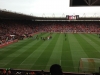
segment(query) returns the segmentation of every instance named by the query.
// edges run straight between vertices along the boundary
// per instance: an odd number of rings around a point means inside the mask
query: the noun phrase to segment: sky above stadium
[[[69,6],[70,2],[69,1],[71,0],[0,0],[0,9],[4,9],[9,10],[13,12],[23,13],[24,14],[36,16],[43,17],[53,17],[51,16],[55,17],[53,16],[58,17],[63,17],[67,15],[80,15],[81,17],[86,16],[93,16],[100,17],[100,9],[99,5],[97,8],[97,6],[93,7],[94,6],[88,7],[71,7]]]

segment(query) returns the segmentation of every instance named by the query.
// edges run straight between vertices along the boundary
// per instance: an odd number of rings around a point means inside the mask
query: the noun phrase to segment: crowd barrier
[[[1,69],[0,67],[0,75],[50,75],[50,72],[49,71],[39,70],[27,70],[17,69],[13,69],[7,68],[9,69],[5,68],[7,69],[3,68]],[[61,75],[98,75],[94,73],[95,74],[91,73],[81,73],[67,72],[63,72],[63,74]],[[99,73],[98,72],[98,74],[99,74]]]
[[[0,48],[2,48],[9,45],[13,43],[18,42],[18,39],[14,40],[7,42],[0,44]]]
[[[17,38],[16,40],[14,40],[7,42],[0,44],[0,48],[2,48],[9,45],[19,41]],[[31,36],[35,36],[33,35],[40,33],[38,32],[31,34]]]

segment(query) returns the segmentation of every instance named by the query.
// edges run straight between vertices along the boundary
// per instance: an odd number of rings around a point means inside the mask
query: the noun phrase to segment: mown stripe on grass
[[[99,45],[92,40],[87,36],[81,35],[80,33],[80,36],[84,38],[88,43],[89,44],[91,44],[89,45],[93,47],[92,51],[93,49],[94,53],[95,54],[96,54],[98,58],[100,57],[99,53],[100,55],[100,45]]]
[[[58,39],[59,35],[60,34],[56,34],[56,35],[52,37],[50,44],[49,44],[41,55],[38,59],[34,64],[32,67],[32,68],[38,70],[36,69],[40,69],[44,70],[48,62],[52,53]],[[41,65],[45,65],[45,66],[41,66]],[[36,67],[36,65],[37,65],[37,66]],[[39,65],[40,65],[40,66],[39,67]]]
[[[9,55],[15,52],[24,46],[28,45],[31,41],[32,40],[28,40],[15,46],[11,48],[7,47],[4,49],[10,49],[6,51],[1,51],[2,54],[0,54],[0,60],[4,59],[5,58]]]
[[[72,57],[71,53],[70,46],[69,42],[70,38],[68,38],[69,34],[66,34],[66,36],[63,36],[63,41],[62,54],[61,61],[61,65],[64,71],[70,72],[74,71],[74,66],[72,61]],[[66,39],[65,40],[65,38],[66,38]]]
[[[95,34],[91,34],[91,37],[99,42],[100,42],[100,40],[99,35]]]
[[[17,67],[20,68],[26,68],[27,70],[27,68],[32,69],[34,68],[31,68],[41,55],[46,48],[49,44],[51,41],[52,40],[47,40],[45,41],[41,40],[45,43],[41,44],[41,46],[40,46],[32,53]],[[28,68],[27,66],[25,67],[26,63],[28,65],[29,64]],[[55,35],[54,33],[53,38]],[[36,66],[38,66],[37,64]],[[42,66],[43,66],[43,65],[42,64]]]
[[[30,40],[34,42],[30,42],[28,45],[21,48],[13,53],[9,55],[5,58],[1,60],[0,59],[0,63],[6,63],[6,64],[13,60],[15,58],[22,54],[24,52],[32,46],[34,46],[34,43],[35,45],[38,41],[37,40],[35,41],[32,39]]]
[[[42,44],[42,41],[37,41],[37,40],[35,40],[37,42],[34,44],[34,41],[31,39],[31,42],[27,43],[27,46],[26,45],[24,46],[20,49],[22,52],[17,57],[14,57],[14,59],[13,58],[12,61],[5,65],[4,67],[13,67],[16,68],[18,65],[20,65],[21,62],[23,62],[27,58],[28,55],[30,55],[35,50],[35,48],[38,48],[38,46]],[[25,49],[25,47],[30,47]],[[33,50],[33,47],[34,47],[34,50]],[[15,52],[16,55],[16,52]],[[14,65],[14,64],[16,64]],[[33,46],[34,45],[34,46]],[[20,52],[20,51],[19,52]],[[13,56],[12,56],[13,57]],[[17,64],[17,65],[16,65]],[[10,65],[10,66],[9,65]]]
[[[70,48],[72,56],[72,60],[73,62],[74,66],[74,71],[77,72],[78,72],[79,64],[79,62],[81,58],[85,58],[88,57],[86,53],[84,51],[80,44],[78,39],[76,39],[76,36],[79,37],[79,34],[68,34],[71,36],[68,36],[69,40]],[[73,60],[75,60],[77,61],[73,61]]]
[[[100,53],[98,53],[98,51],[94,48],[94,46],[90,44],[91,42],[89,41],[89,42],[87,42],[89,40],[89,38],[87,40],[86,37],[84,37],[84,34],[81,34],[79,36],[75,36],[81,46],[83,48],[84,51],[88,55],[88,58],[96,58],[96,57],[100,57],[100,56],[97,55],[100,55]],[[89,42],[90,42],[90,43]]]
[[[62,38],[63,34],[59,34],[59,36],[54,48],[50,58],[49,59],[49,60],[45,69],[45,70],[49,70],[51,68],[49,67],[54,64],[58,64],[61,65],[61,58],[62,50],[63,40],[63,36]],[[50,66],[49,66],[47,65],[51,65]]]
[[[99,39],[100,39],[99,36],[99,35],[91,33],[93,34],[91,34],[94,38]]]
[[[15,48],[16,49],[17,47],[22,47],[22,45],[20,44],[26,43],[31,41],[31,39],[33,39],[33,38],[26,38],[24,40],[20,40],[17,42],[7,46],[5,46],[6,47],[0,48],[0,51],[5,52],[6,51],[6,52],[12,49],[12,48]],[[35,34],[33,37],[37,35],[40,35],[40,34]],[[43,36],[44,35],[44,33],[41,36]],[[29,41],[30,40],[30,41]]]
[[[99,38],[95,38],[91,35],[93,34],[87,34],[83,35],[90,39],[91,42],[92,40],[95,44],[100,45],[100,39]]]
[[[13,53],[17,52],[19,49],[24,48],[25,45],[25,49],[26,48],[28,44],[34,41],[34,40],[31,39],[31,38],[29,39],[22,40],[18,42],[4,48],[5,50],[3,52],[3,49],[0,53],[1,53],[0,56],[0,60],[1,60],[6,57],[7,57]],[[16,45],[16,46],[15,47],[15,45]]]

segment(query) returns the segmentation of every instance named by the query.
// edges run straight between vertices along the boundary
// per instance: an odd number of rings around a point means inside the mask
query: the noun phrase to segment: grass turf
[[[66,37],[67,38],[65,41],[65,35],[62,33],[54,33],[52,34],[52,38],[53,39],[44,41],[40,39],[38,40],[34,40],[33,38],[25,39],[13,44],[0,49],[0,68],[8,68],[21,69],[38,70],[45,70],[49,71],[50,66],[53,64],[60,64],[62,66],[62,70],[64,71],[71,72],[78,72],[79,64],[80,59],[83,58],[100,58],[100,38],[95,34],[67,34]],[[41,37],[46,37],[50,35],[49,33],[44,33],[42,34],[38,34],[40,38]]]

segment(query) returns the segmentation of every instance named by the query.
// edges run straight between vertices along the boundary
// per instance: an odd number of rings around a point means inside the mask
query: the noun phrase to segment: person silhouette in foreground
[[[50,67],[50,71],[51,75],[62,75],[63,74],[61,66],[58,64],[54,64]]]

